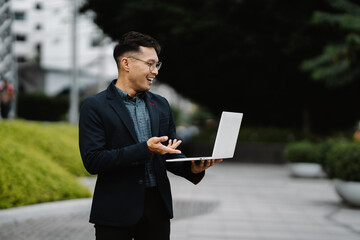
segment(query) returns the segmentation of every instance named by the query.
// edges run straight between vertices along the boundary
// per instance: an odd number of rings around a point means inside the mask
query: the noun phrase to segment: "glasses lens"
[[[156,70],[160,70],[161,66],[162,66],[162,62],[159,62],[154,66],[158,69]]]

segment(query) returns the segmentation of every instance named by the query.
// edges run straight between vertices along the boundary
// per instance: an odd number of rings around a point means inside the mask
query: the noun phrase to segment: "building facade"
[[[6,79],[11,82],[15,82],[15,68],[13,51],[13,47],[12,42],[13,44],[12,31],[12,15],[10,5],[10,0],[0,0],[0,81]]]

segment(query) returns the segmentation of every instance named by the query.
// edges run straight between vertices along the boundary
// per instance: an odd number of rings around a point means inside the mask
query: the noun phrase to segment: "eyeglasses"
[[[132,58],[139,61],[146,63],[149,66],[149,70],[152,71],[156,68],[159,71],[162,65],[162,62],[152,63],[142,60],[132,56],[128,56],[128,58]]]

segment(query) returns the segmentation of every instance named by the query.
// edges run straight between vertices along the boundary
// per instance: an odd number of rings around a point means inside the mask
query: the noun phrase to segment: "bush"
[[[335,142],[332,142],[331,147],[327,153],[326,156],[325,168],[329,173],[329,178],[336,178],[341,179],[345,181],[353,181],[360,182],[360,142],[354,142],[343,140]]]
[[[45,124],[33,122],[17,121],[0,121],[0,208],[6,208],[51,201],[87,197],[91,195],[88,189],[79,183],[73,173],[77,175],[85,175],[77,147],[77,133],[76,128],[65,124]]]
[[[287,145],[284,151],[284,160],[288,162],[295,163],[301,162],[312,163],[321,163],[321,150],[318,145],[307,141],[303,141],[301,142],[297,142],[291,143]]]
[[[4,121],[0,122],[1,131],[0,136],[20,143],[42,152],[48,156],[48,158],[56,162],[71,173],[77,176],[86,176],[88,174],[83,166],[78,146],[78,131],[76,127],[65,123],[50,123],[32,122],[21,120],[15,121]]]
[[[43,202],[86,197],[90,196],[89,190],[79,183],[76,178],[54,162],[49,159],[46,155],[34,149],[30,146],[27,146],[13,140],[10,140],[2,137],[0,140],[1,150],[0,161],[1,165],[0,172],[0,208],[7,208]]]
[[[23,93],[19,94],[18,99],[18,106],[17,113],[19,117],[30,120],[51,121],[57,121],[64,120],[64,116],[67,114],[69,107],[69,101],[68,97],[64,97],[62,96],[58,97],[54,97],[48,96],[43,93],[37,92],[39,93]]]

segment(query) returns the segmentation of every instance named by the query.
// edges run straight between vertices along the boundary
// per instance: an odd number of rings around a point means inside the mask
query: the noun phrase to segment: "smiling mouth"
[[[149,77],[145,78],[150,82],[154,82],[152,81],[156,78],[154,77]]]

